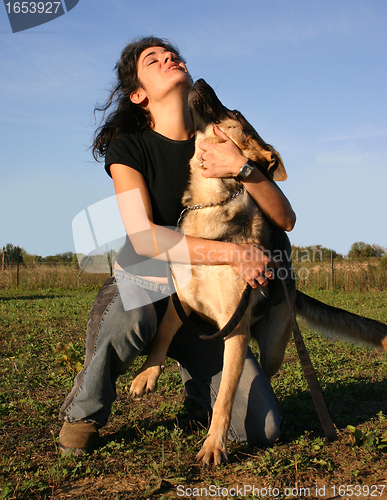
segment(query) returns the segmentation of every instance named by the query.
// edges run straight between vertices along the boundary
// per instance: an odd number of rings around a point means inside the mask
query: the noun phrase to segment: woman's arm
[[[266,255],[257,247],[253,245],[237,245],[233,243],[216,241],[188,236],[182,238],[182,234],[154,223],[149,193],[142,174],[125,165],[117,164],[112,164],[110,170],[114,184],[121,216],[127,233],[137,254],[161,260],[168,260],[165,254],[167,251],[173,261],[184,264],[229,265],[255,289],[259,284],[266,285],[267,281],[264,274],[269,261]]]
[[[254,199],[265,214],[272,222],[285,231],[291,231],[296,223],[296,216],[288,200],[277,185],[277,184],[267,178],[258,168],[255,168],[246,180],[242,181],[246,189]]]
[[[295,214],[289,202],[285,196],[275,183],[271,181],[256,167],[249,176],[243,183],[248,191],[268,218],[275,224],[282,229],[289,231],[293,229],[296,219]],[[215,144],[203,142],[198,145],[203,151],[205,168],[202,175],[209,178],[214,177],[232,177],[237,176],[241,167],[246,163],[247,159],[239,148],[219,127],[215,126],[214,133],[223,139],[225,142]]]

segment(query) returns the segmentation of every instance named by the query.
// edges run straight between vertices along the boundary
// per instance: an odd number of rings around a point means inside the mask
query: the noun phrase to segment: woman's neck
[[[193,126],[191,114],[188,107],[187,97],[179,99],[175,97],[168,100],[164,100],[159,103],[154,103],[150,111],[154,122],[153,130],[166,137],[173,140],[186,140],[192,137],[193,133]]]

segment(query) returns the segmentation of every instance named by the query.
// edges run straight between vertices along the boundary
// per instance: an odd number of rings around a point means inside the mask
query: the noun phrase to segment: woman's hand
[[[248,161],[242,151],[229,137],[214,124],[214,134],[225,141],[218,143],[211,143],[203,141],[198,145],[202,151],[197,154],[198,166],[203,169],[202,176],[206,178],[221,178],[234,177],[238,175],[241,167]],[[295,214],[289,202],[285,196],[275,183],[271,181],[256,167],[249,177],[243,182],[246,189],[256,202],[271,222],[280,228],[290,232],[293,228],[296,220]]]
[[[215,135],[221,138],[224,142],[216,143],[210,143],[203,140],[199,145],[202,152],[197,155],[199,165],[203,170],[202,177],[211,178],[218,178],[233,177],[238,175],[241,167],[246,163],[247,159],[239,147],[221,130],[214,124],[214,131]]]
[[[237,273],[253,288],[257,288],[258,285],[265,286],[268,284],[268,279],[273,279],[273,272],[270,268],[270,260],[264,252],[263,247],[249,244],[242,244],[240,245],[236,245],[236,249],[232,250],[230,264]]]

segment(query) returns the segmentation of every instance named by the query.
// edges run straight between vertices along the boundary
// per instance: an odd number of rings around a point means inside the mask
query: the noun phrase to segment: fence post
[[[5,259],[6,249],[7,248],[3,247],[2,258],[2,273],[4,272],[5,264]]]
[[[19,284],[19,266],[20,256],[20,252],[18,249],[17,254],[17,277],[16,281],[17,281],[16,285],[18,288]]]
[[[112,260],[112,250],[111,248],[109,252],[108,250],[108,262],[109,264],[110,276],[114,275],[113,274],[113,269],[112,265],[113,267]]]
[[[334,261],[333,250],[331,250],[331,268],[332,284],[332,288],[333,290],[335,286],[334,281]]]

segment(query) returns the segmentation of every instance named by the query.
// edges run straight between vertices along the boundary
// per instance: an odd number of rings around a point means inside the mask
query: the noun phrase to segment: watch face
[[[242,172],[242,176],[243,174],[246,178],[250,173],[251,171],[251,167],[248,165],[244,165]]]
[[[241,167],[239,173],[236,177],[237,180],[242,181],[246,179],[251,173],[253,171],[254,167],[248,163],[247,163]]]
[[[251,166],[247,164],[246,164],[242,167],[241,174],[245,178],[249,176],[252,170],[253,170]]]

